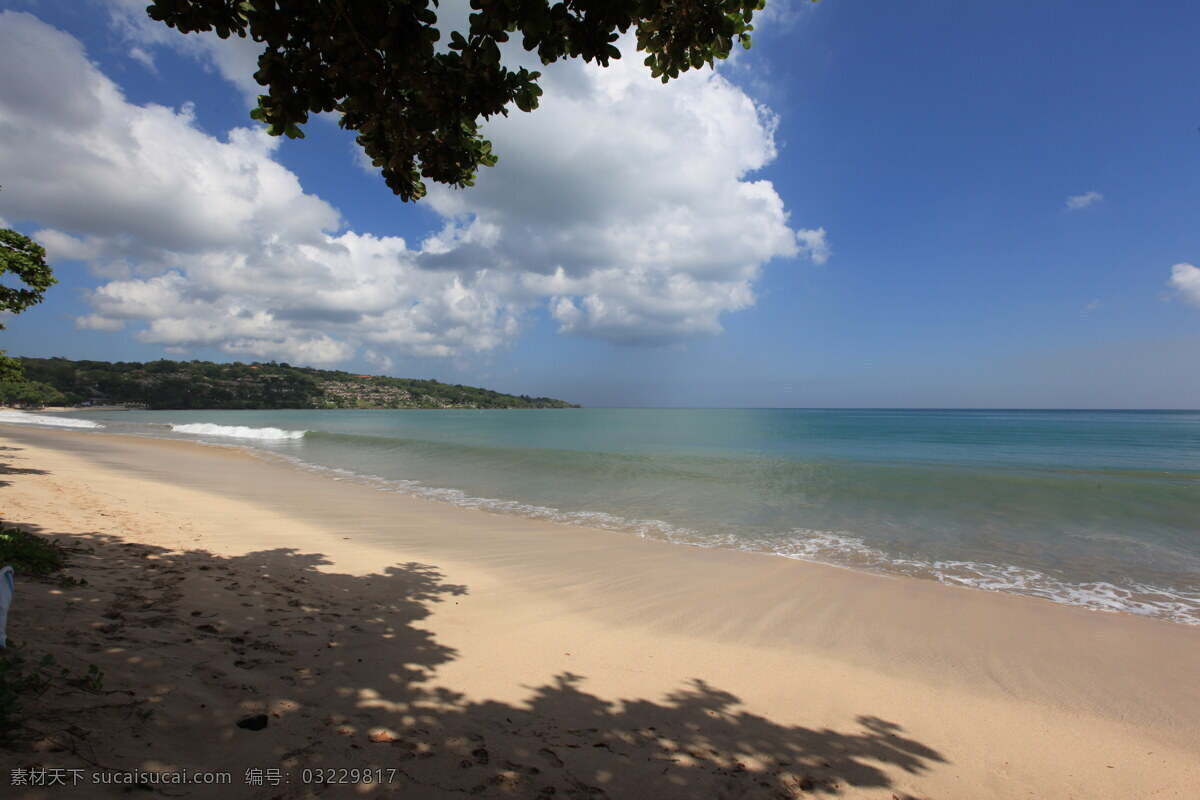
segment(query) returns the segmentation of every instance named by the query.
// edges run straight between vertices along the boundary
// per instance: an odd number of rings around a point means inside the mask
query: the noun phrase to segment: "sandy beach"
[[[1200,791],[1200,628],[909,579],[886,578],[778,557],[682,546],[427,502],[271,462],[232,448],[98,434],[5,427],[0,429],[0,521],[54,537],[73,549],[66,574],[87,585],[19,579],[8,636],[66,665],[103,670],[103,693],[48,694],[22,751],[0,751],[0,783],[5,797],[124,797],[125,788],[92,784],[98,775],[136,771],[228,772],[232,786],[160,786],[155,790],[176,797],[352,797],[388,793],[401,797],[672,798],[1196,798]],[[79,769],[74,787],[9,787],[15,769]],[[267,716],[261,731],[237,727],[254,713]]]

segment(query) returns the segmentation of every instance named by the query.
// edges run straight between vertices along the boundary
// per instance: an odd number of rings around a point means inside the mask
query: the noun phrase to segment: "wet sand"
[[[8,635],[68,665],[98,665],[108,694],[50,693],[22,752],[0,751],[0,787],[17,767],[80,768],[88,781],[101,770],[229,771],[233,788],[169,787],[164,793],[192,797],[353,797],[389,791],[403,797],[758,798],[825,796],[880,798],[1044,797],[1200,797],[1200,629],[915,580],[880,577],[776,557],[689,547],[426,502],[262,460],[233,448],[11,426],[0,433],[0,518],[76,546],[68,572],[87,586],[20,580]],[[20,788],[17,797],[117,796],[121,789],[81,784],[71,788]],[[385,783],[367,787],[337,783],[364,775],[320,772],[369,768]],[[281,784],[256,786],[246,786],[247,770],[280,770]],[[264,730],[238,729],[236,722],[257,712],[268,715]]]

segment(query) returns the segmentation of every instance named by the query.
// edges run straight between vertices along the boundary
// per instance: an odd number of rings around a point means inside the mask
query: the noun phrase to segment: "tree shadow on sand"
[[[14,465],[13,461],[20,458],[10,454],[16,451],[22,450],[23,448],[8,446],[0,446],[0,476],[7,475],[44,475],[49,473],[46,470],[34,468],[24,467]],[[0,487],[10,485],[9,481],[0,480]]]
[[[585,691],[586,676],[563,673],[518,703],[474,700],[437,684],[437,669],[460,656],[418,626],[434,604],[452,602],[468,588],[445,583],[436,568],[414,563],[393,565],[365,577],[328,572],[325,557],[284,548],[227,558],[199,550],[169,551],[94,533],[57,534],[74,547],[69,574],[88,583],[64,593],[57,583],[20,579],[9,634],[69,664],[95,663],[105,674],[105,691],[133,693],[136,707],[114,703],[108,695],[46,694],[19,750],[0,753],[0,786],[12,768],[46,766],[100,770],[159,769],[230,770],[238,797],[357,796],[368,787],[323,786],[313,778],[344,779],[325,770],[377,768],[373,790],[407,797],[666,798],[782,798],[840,794],[857,789],[895,789],[899,775],[917,776],[945,760],[935,749],[908,737],[897,723],[861,714],[844,731],[780,724],[741,708],[738,697],[695,678],[664,698],[605,699]],[[187,797],[229,797],[208,787],[148,788]],[[256,732],[237,727],[238,721],[256,712],[266,715],[270,725]],[[290,782],[272,783],[272,768],[291,776]]]

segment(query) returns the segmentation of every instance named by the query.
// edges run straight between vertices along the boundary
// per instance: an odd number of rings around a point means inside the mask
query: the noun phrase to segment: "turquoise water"
[[[96,430],[236,444],[279,455],[305,467],[332,471],[337,477],[462,505],[611,529],[695,545],[763,551],[850,567],[1036,596],[1098,609],[1124,611],[1200,625],[1200,412],[582,409],[535,411],[100,411],[69,414],[105,426]]]

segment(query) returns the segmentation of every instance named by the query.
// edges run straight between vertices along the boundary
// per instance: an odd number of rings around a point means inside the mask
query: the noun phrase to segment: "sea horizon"
[[[252,411],[265,410],[288,411],[421,411],[429,412],[458,411],[474,412],[525,411],[632,410],[703,410],[718,411],[725,410],[862,411],[941,411],[1084,412],[1101,412],[1200,413],[1200,407],[1135,407],[969,406],[710,406],[700,405],[692,406],[670,405],[657,406],[643,405],[578,405],[568,408],[342,408],[215,409],[198,408],[188,409],[150,409],[130,404],[58,406],[40,408],[20,408],[0,406],[9,410],[33,413],[60,413],[68,411],[118,410],[201,411]]]

